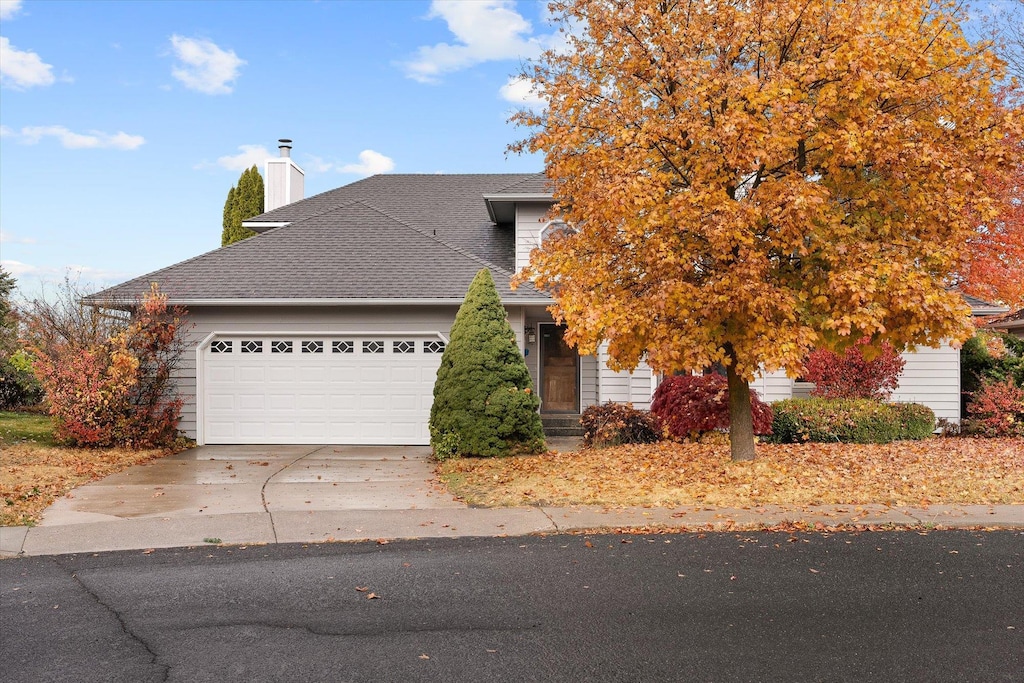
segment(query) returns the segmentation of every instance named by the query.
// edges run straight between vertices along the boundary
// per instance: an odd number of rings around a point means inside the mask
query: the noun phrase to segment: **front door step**
[[[565,436],[583,436],[583,431],[580,421],[580,415],[576,414],[542,414],[541,416],[544,434],[548,437]]]

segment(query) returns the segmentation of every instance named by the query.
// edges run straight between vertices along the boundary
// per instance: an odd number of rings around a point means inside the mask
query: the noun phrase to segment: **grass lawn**
[[[42,414],[0,411],[0,526],[32,525],[36,522],[39,514],[54,501],[75,487],[120,471],[131,465],[148,461],[168,452],[159,449],[136,451],[121,449],[88,449],[61,447],[53,442],[50,416]]]
[[[438,465],[439,476],[453,494],[475,506],[549,505],[664,506],[702,505],[743,508],[769,504],[796,506],[820,504],[877,504],[900,505],[956,504],[1024,504],[1024,439],[935,438],[882,445],[812,444],[789,445],[758,444],[756,460],[739,464],[730,461],[728,445],[667,442],[507,458],[469,458],[444,461]]]

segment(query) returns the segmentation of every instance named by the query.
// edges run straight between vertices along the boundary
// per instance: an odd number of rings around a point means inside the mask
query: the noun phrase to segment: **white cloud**
[[[85,288],[91,290],[124,281],[137,274],[123,271],[111,270],[74,264],[61,267],[37,266],[13,260],[1,260],[0,267],[19,280],[19,290],[26,295],[45,294],[49,287],[58,286],[67,278],[85,285]]]
[[[16,278],[20,278],[29,275],[37,275],[41,271],[37,267],[22,263],[18,261],[10,260],[0,260],[0,266],[7,272]]]
[[[170,39],[175,56],[180,61],[172,69],[172,75],[188,88],[207,94],[228,94],[232,92],[232,84],[239,76],[239,69],[248,62],[239,58],[233,50],[225,51],[209,40],[188,38],[174,34]]]
[[[433,0],[427,19],[443,18],[456,39],[456,44],[443,43],[420,47],[414,60],[402,64],[408,77],[424,83],[437,83],[443,73],[455,71],[486,61],[512,59],[524,60],[536,56],[554,39],[551,35],[531,36],[533,26],[515,10],[515,4],[509,0],[483,0],[475,2],[465,2],[458,0]]]
[[[143,136],[133,135],[122,132],[111,134],[93,130],[85,134],[73,132],[64,126],[54,125],[52,126],[41,126],[23,127],[17,134],[9,129],[5,132],[5,136],[11,135],[18,138],[25,144],[38,144],[43,138],[50,137],[58,138],[63,147],[70,149],[95,149],[106,148],[122,150],[135,150],[146,142]]]
[[[271,153],[262,145],[242,145],[237,148],[241,150],[238,154],[222,156],[217,159],[216,165],[227,170],[236,171],[243,171],[255,165],[261,169],[266,160],[271,157]],[[209,165],[204,163],[199,166],[201,167]]]
[[[36,240],[30,237],[22,237],[0,230],[0,243],[19,244],[34,244]]]
[[[10,44],[9,38],[0,37],[0,83],[17,89],[22,89],[37,86],[47,86],[55,83],[55,78],[52,72],[52,65],[44,63],[37,53],[26,50],[20,50]]]
[[[331,170],[335,167],[334,163],[327,161],[320,157],[312,155],[306,155],[302,165],[304,169],[315,173],[323,173]]]
[[[373,150],[366,149],[358,154],[359,164],[345,164],[338,169],[340,173],[355,174],[366,176],[389,172],[394,169],[395,165],[394,161],[390,158]]]
[[[539,93],[533,90],[534,86],[533,80],[523,76],[517,76],[509,79],[507,83],[500,88],[499,92],[502,98],[509,102],[533,109],[541,109],[545,107],[547,103],[540,95]]]
[[[0,0],[0,19],[11,19],[21,8],[22,0]]]
[[[16,134],[14,130],[5,125],[0,125],[0,137],[10,137]]]

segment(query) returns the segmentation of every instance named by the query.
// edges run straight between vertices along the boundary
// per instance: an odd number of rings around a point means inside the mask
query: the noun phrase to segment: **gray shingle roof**
[[[544,174],[538,173],[529,175],[525,178],[518,180],[496,192],[493,194],[552,194],[553,188],[551,181]]]
[[[960,292],[965,301],[971,306],[973,315],[990,315],[1007,311],[1006,307],[986,301],[977,297]]]
[[[425,230],[451,245],[463,248],[503,268],[514,268],[514,231],[495,226],[488,217],[483,196],[520,183],[541,183],[546,179],[542,173],[531,174],[385,174],[373,176],[274,210],[248,220],[246,224],[291,222],[306,218],[354,201],[363,201],[398,219]]]
[[[527,284],[513,292],[508,285],[514,266],[514,231],[511,226],[497,226],[489,221],[483,195],[532,178],[534,174],[494,175],[377,175],[272,211],[253,220],[290,223],[248,239],[134,279],[89,297],[92,302],[133,301],[156,281],[173,302],[210,302],[214,300],[349,299],[462,299],[475,273],[486,266],[491,270],[503,302],[538,301],[548,298]]]

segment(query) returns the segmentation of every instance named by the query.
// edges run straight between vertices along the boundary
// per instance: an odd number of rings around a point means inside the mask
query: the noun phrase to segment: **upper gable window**
[[[542,229],[539,234],[539,242],[541,246],[549,239],[558,235],[570,235],[576,232],[574,228],[563,220],[554,220],[547,223]]]

